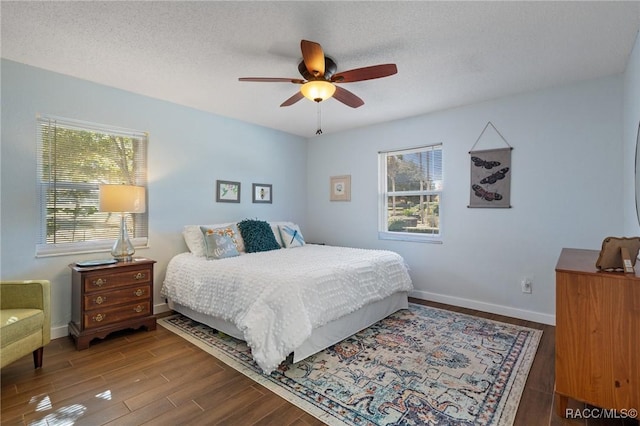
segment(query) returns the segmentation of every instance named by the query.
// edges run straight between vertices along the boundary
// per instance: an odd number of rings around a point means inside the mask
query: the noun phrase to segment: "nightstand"
[[[94,338],[104,338],[112,332],[130,328],[135,329],[144,327],[148,330],[156,330],[156,319],[153,313],[153,274],[154,260],[143,258],[135,258],[131,261],[98,266],[82,267],[75,264],[68,265],[72,270],[72,317],[68,329],[75,342],[77,350],[87,349]]]

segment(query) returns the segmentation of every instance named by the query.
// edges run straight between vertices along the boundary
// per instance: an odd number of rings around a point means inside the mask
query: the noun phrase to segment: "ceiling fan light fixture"
[[[312,80],[302,85],[301,89],[301,93],[307,98],[311,100],[316,102],[320,102],[332,97],[336,90],[336,86],[327,81],[321,80]]]

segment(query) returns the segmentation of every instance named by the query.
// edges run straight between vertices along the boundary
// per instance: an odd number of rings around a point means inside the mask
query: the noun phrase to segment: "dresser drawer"
[[[142,284],[151,282],[152,276],[152,269],[148,268],[143,269],[135,269],[124,272],[105,274],[88,274],[85,278],[83,283],[85,292],[92,292],[107,289],[137,284]]]
[[[87,329],[101,327],[108,324],[117,323],[129,319],[146,316],[150,314],[150,302],[146,300],[138,303],[134,303],[110,309],[96,309],[96,310],[84,313],[83,318],[84,328]]]
[[[102,309],[112,306],[128,302],[137,303],[148,300],[151,292],[149,283],[148,285],[134,286],[119,290],[113,290],[109,292],[105,292],[85,294],[84,299],[84,306],[85,310]]]
[[[156,319],[153,313],[154,279],[154,260],[140,257],[127,261],[89,266],[69,265],[72,270],[72,293],[71,320],[69,324],[69,333],[75,341],[76,349],[80,350],[87,349],[94,338],[105,339],[111,333],[125,329],[137,329],[143,327],[149,330],[156,330]]]

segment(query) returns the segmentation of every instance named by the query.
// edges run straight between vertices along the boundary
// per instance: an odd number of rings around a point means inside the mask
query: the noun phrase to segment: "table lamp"
[[[134,247],[129,238],[126,226],[125,219],[127,213],[144,213],[146,209],[145,196],[145,187],[130,185],[104,184],[99,186],[99,209],[103,212],[119,213],[121,216],[120,231],[119,236],[114,245],[111,252],[112,256],[118,261],[130,261],[135,251]]]

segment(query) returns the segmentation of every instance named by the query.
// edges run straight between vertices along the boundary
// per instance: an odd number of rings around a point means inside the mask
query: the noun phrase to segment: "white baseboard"
[[[163,303],[154,305],[154,314],[159,314],[171,311],[171,310],[168,305],[169,304],[165,302]]]
[[[69,335],[68,330],[68,325],[62,326],[56,326],[51,328],[51,339],[61,338]],[[158,314],[170,311],[171,310],[166,302],[164,303],[154,305],[154,314]]]
[[[541,323],[551,325],[555,325],[555,316],[538,312],[525,310],[462,298],[416,290],[409,293],[411,297],[477,310]],[[51,327],[51,338],[54,339],[68,336],[68,325]],[[154,314],[158,314],[172,311],[166,302],[154,305]]]
[[[551,325],[555,325],[555,315],[552,315],[539,312],[526,310],[500,305],[451,296],[416,290],[408,293],[410,297],[437,302],[482,311],[526,320]]]
[[[69,335],[68,331],[68,327],[69,326],[65,325],[64,326],[60,326],[52,327],[51,330],[51,339],[54,339],[64,337]]]

